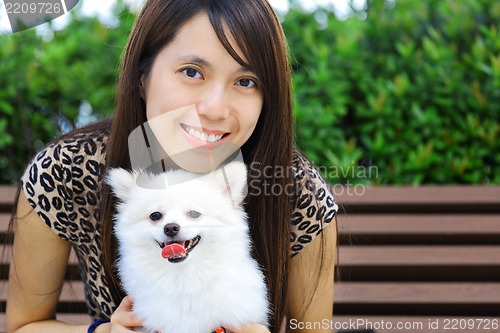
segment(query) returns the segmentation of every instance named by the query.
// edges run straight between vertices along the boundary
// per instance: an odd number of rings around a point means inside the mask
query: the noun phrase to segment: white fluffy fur
[[[176,171],[145,177],[151,186],[141,187],[136,184],[137,174],[132,174],[122,169],[111,170],[107,180],[121,201],[117,208],[118,212],[115,222],[115,230],[119,243],[120,258],[118,262],[118,270],[125,290],[134,300],[134,312],[142,320],[146,329],[170,333],[210,332],[221,326],[239,327],[252,323],[267,325],[269,307],[264,277],[257,264],[250,256],[251,247],[246,216],[240,204],[243,199],[243,190],[246,184],[246,168],[243,163],[233,162],[224,167],[230,191],[220,169],[203,177],[194,177],[186,171]],[[172,264],[161,256],[161,249],[155,240],[165,243],[164,224],[175,222],[181,226],[180,238],[188,240],[200,234],[201,240],[184,261]],[[191,210],[201,211],[202,216],[194,221],[185,214]],[[162,212],[163,218],[155,223],[149,219],[149,215],[156,211]],[[178,184],[158,190],[158,184],[165,184],[165,176],[168,181]]]

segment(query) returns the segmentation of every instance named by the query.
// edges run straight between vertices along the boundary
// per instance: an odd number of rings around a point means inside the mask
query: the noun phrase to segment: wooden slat
[[[2,211],[6,211],[10,212],[12,206],[14,202],[16,193],[17,191],[17,187],[15,186],[4,185],[0,185],[0,210]]]
[[[497,315],[500,308],[500,282],[466,282],[462,283],[452,282],[400,282],[396,283],[386,282],[343,282],[335,284],[334,299],[334,313],[341,315],[385,315],[389,314],[396,315],[449,315],[490,316]]]
[[[396,303],[400,304],[409,303],[419,303],[423,304],[442,303],[459,303],[490,304],[500,305],[500,283],[409,283],[405,282],[399,283],[390,283],[376,282],[372,283],[358,282],[340,282],[335,285],[335,302],[339,303],[356,303],[360,304],[367,303]]]
[[[338,215],[338,226],[340,234],[354,235],[359,234],[367,235],[390,234],[459,234],[472,235],[500,234],[500,214],[460,214],[454,215],[448,214],[444,215],[428,214],[417,215],[413,214],[374,214],[370,215],[358,214]]]
[[[340,214],[337,219],[339,230],[339,240],[341,244],[351,244],[356,245],[367,244],[405,244],[409,245],[416,244],[454,244],[461,245],[500,244],[500,213],[496,214]]]
[[[434,246],[341,246],[339,253],[341,260],[341,265],[367,265],[371,266],[382,265],[386,266],[395,265],[411,266],[434,265],[456,265],[469,266],[492,265],[500,265],[500,245],[496,246],[444,246],[436,245]]]
[[[11,216],[11,214],[9,213],[0,213],[0,233],[4,233],[7,232]]]
[[[372,281],[397,283],[418,281],[425,282],[493,282],[500,281],[500,245],[490,246],[444,246],[440,245],[422,246],[410,246],[406,245],[400,246],[355,246],[341,245],[339,253],[340,271],[340,281]]]
[[[348,188],[335,190],[333,186],[333,192],[337,201],[345,205],[364,204],[376,205],[383,204],[401,205],[402,204],[416,204],[420,205],[431,204],[473,205],[492,204],[500,205],[500,186],[422,186],[418,187],[408,186],[383,186],[379,187],[373,186],[367,186],[362,193],[360,188]]]

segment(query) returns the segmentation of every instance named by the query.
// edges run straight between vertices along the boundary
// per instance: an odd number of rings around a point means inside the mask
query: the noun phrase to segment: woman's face
[[[255,128],[263,105],[263,96],[256,74],[236,62],[221,44],[209,20],[205,13],[196,16],[185,24],[178,31],[175,38],[156,57],[149,75],[145,80],[141,95],[145,101],[147,118],[162,145],[170,155],[192,150],[212,153],[221,147],[230,145],[239,148],[248,140]],[[227,35],[232,46],[245,63],[247,60],[230,35]]]

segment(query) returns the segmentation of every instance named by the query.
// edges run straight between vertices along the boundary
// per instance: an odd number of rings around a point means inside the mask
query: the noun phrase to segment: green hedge
[[[337,21],[332,13],[321,11],[311,14],[291,10],[283,22],[294,60],[295,80],[297,144],[319,165],[324,166],[325,175],[335,182],[389,184],[500,183],[500,145],[499,134],[500,112],[500,3],[495,0],[466,0],[410,1],[398,0],[394,3],[381,1],[368,1],[367,10],[345,21]],[[325,15],[328,23],[327,29],[318,29]]]
[[[119,59],[124,47],[135,15],[125,13],[125,7],[120,2],[115,9],[115,13],[120,16],[120,24],[115,27],[107,27],[102,25],[97,18],[82,17],[76,9],[70,12],[72,17],[70,24],[62,30],[55,31],[53,35],[37,35],[35,28],[13,34],[0,35],[0,79],[2,83],[0,90],[0,183],[13,183],[18,180],[31,156],[53,138],[65,131],[81,125],[85,121],[102,118],[112,113],[114,104],[115,85],[118,69]],[[87,117],[81,116],[91,111]]]
[[[297,145],[309,155],[331,181],[338,183],[415,184],[430,183],[500,183],[500,145],[499,141],[500,105],[500,4],[497,0],[377,1],[368,1],[367,9],[344,21],[337,20],[331,12],[322,9],[310,14],[292,8],[283,18],[283,25],[288,39],[293,60]],[[82,112],[91,110],[91,117],[102,118],[112,112],[116,76],[120,57],[133,20],[120,2],[115,10],[121,24],[115,27],[105,27],[94,18],[81,18],[72,10],[73,21],[65,29],[54,33],[53,39],[45,40],[32,29],[14,34],[0,35],[0,183],[11,183],[17,180],[31,155],[45,143],[65,130],[80,125]]]

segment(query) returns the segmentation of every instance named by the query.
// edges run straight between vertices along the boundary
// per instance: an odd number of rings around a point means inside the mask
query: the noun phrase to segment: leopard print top
[[[89,313],[93,318],[109,318],[116,308],[109,291],[101,258],[100,212],[96,207],[100,199],[98,184],[103,181],[107,137],[108,133],[79,133],[69,139],[57,140],[38,153],[27,167],[21,179],[21,186],[32,207],[49,227],[61,238],[71,243],[78,259],[81,274],[85,289],[86,300]],[[291,256],[295,256],[323,230],[334,218],[338,210],[338,206],[324,181],[317,170],[305,159],[295,151],[293,159],[293,168],[296,192],[293,202],[293,209],[291,219]]]

